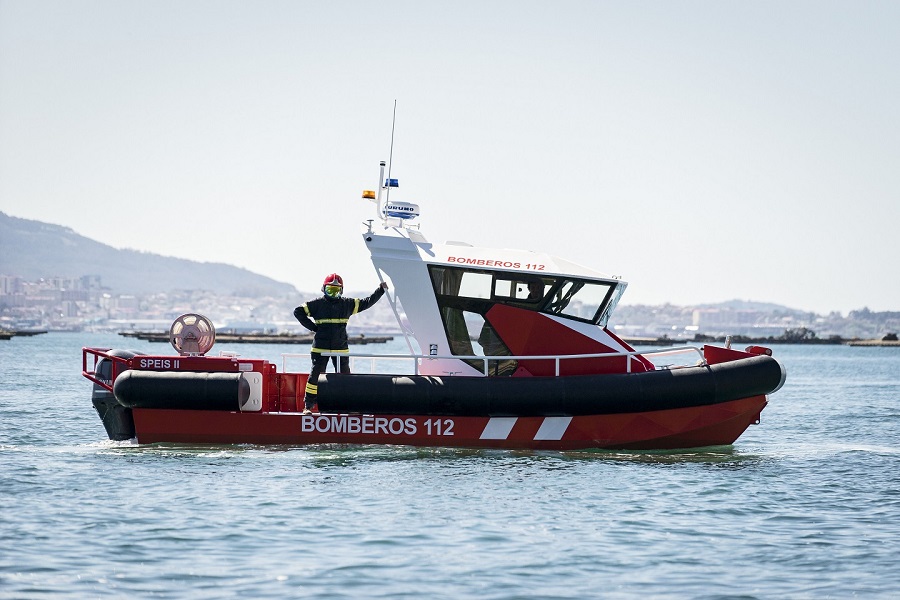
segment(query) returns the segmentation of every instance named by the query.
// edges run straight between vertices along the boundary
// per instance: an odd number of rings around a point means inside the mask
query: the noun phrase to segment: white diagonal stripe
[[[536,440],[560,440],[564,434],[572,419],[570,415],[569,417],[546,417],[534,438]]]
[[[518,417],[491,417],[479,439],[506,439],[517,421]]]

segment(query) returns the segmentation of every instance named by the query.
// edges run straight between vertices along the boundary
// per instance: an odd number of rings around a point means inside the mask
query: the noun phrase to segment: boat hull
[[[641,412],[598,415],[509,417],[400,415],[257,413],[174,409],[132,409],[137,440],[141,444],[162,442],[183,443],[298,445],[335,443],[548,450],[622,449],[677,449],[731,444],[752,424],[759,422],[760,413],[767,403],[766,397],[761,395],[716,404]]]
[[[711,364],[646,372],[566,377],[448,377],[405,375],[328,374],[318,378],[318,408],[321,412],[302,415],[306,374],[280,373],[267,361],[220,357],[184,357],[175,359],[117,351],[85,350],[84,365],[91,355],[99,359],[93,371],[82,370],[94,382],[93,401],[112,440],[136,438],[139,444],[153,443],[297,445],[330,443],[557,450],[610,449],[678,449],[732,444],[750,425],[758,422],[769,395],[784,384],[785,372],[781,363],[767,355],[753,355],[723,349],[706,352]]]

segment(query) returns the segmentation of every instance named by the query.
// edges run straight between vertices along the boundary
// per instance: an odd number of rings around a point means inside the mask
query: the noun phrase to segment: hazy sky
[[[392,169],[402,192],[391,197],[420,204],[422,230],[432,241],[463,240],[479,245],[543,250],[629,280],[623,303],[701,303],[735,299],[769,301],[813,311],[900,310],[900,207],[900,2],[683,2],[512,2],[96,1],[0,0],[0,210],[14,216],[59,224],[110,245],[196,260],[231,263],[313,291],[332,270],[342,274],[349,290],[373,289],[378,282],[359,232],[375,209],[359,195],[378,184],[378,162],[389,157],[393,100],[398,102]]]

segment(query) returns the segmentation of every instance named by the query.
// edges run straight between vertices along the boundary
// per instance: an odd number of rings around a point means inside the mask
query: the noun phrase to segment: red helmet
[[[323,293],[332,298],[338,298],[342,295],[343,281],[341,277],[335,273],[333,273],[326,277],[322,287]]]
[[[336,274],[337,273],[332,273],[326,277],[323,283],[323,286],[331,285],[335,285],[343,287],[343,281],[340,275]]]

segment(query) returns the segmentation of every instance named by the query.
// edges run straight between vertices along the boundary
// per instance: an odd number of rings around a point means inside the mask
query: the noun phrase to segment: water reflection
[[[301,446],[282,445],[224,444],[190,444],[160,443],[140,445],[133,440],[123,442],[105,441],[87,445],[103,454],[129,456],[221,458],[234,457],[253,457],[264,459],[273,455],[291,454],[314,466],[345,466],[358,463],[396,462],[429,460],[445,462],[478,460],[492,462],[541,464],[549,468],[559,468],[569,463],[575,464],[597,462],[657,465],[702,464],[715,465],[727,468],[743,468],[766,459],[764,455],[728,446],[718,446],[677,450],[594,450],[570,451],[485,449],[473,448],[398,446],[342,444],[313,444]]]

